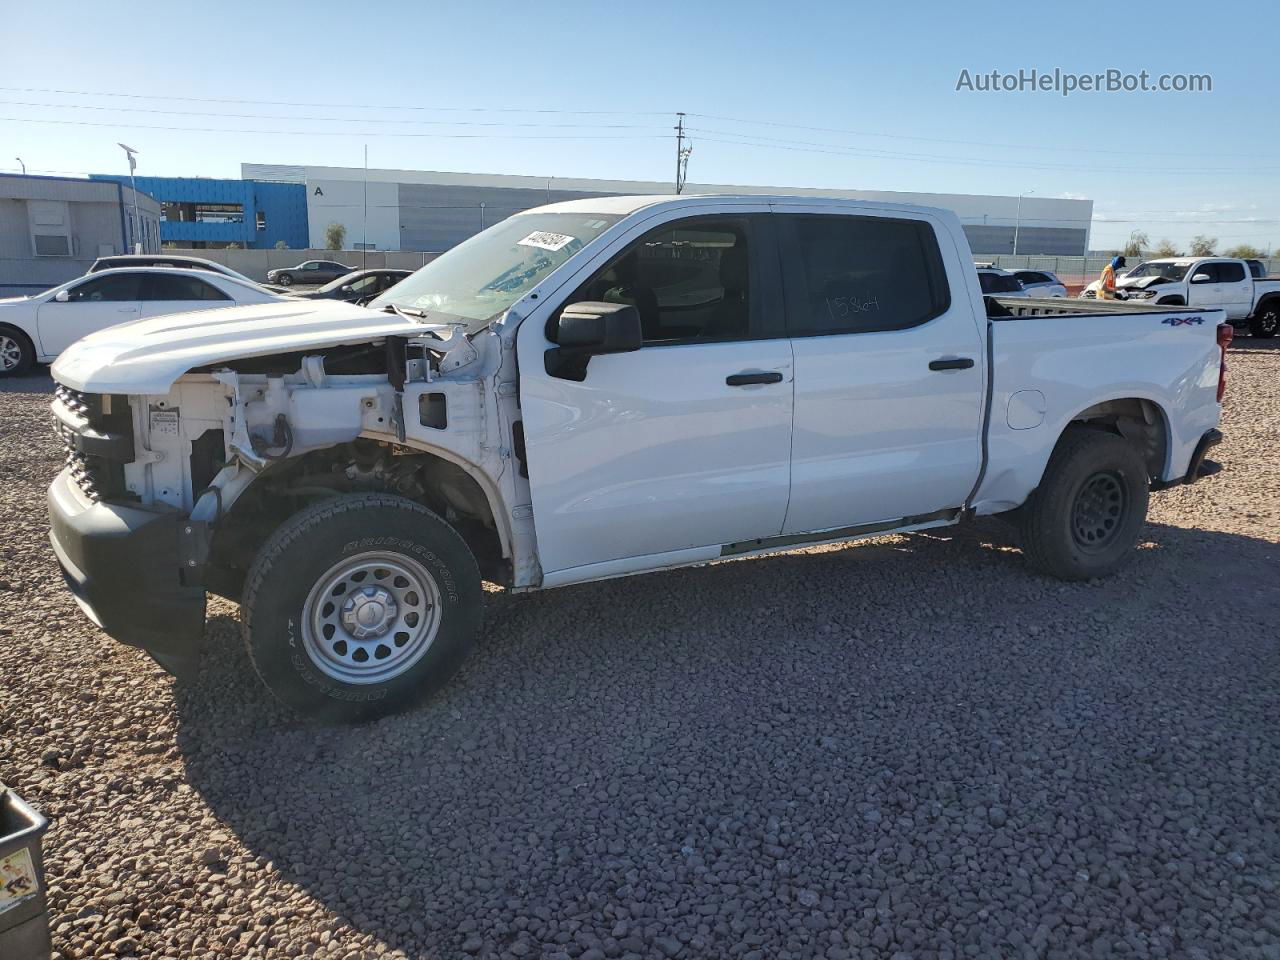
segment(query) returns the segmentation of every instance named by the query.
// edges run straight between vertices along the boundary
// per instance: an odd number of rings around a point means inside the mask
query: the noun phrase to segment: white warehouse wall
[[[422,187],[433,187],[450,210],[458,210],[461,197],[473,195],[480,223],[479,200],[487,197],[490,223],[513,212],[507,206],[522,208],[575,195],[671,194],[672,183],[402,170],[241,163],[241,177],[306,183],[312,246],[323,246],[324,229],[330,221],[346,224],[348,247],[360,241],[363,230],[363,188],[367,179],[369,193],[368,238],[379,249],[398,250],[412,229],[403,225],[399,204],[405,195],[423,197]],[[1087,199],[1023,196],[981,195],[689,183],[686,194],[734,194],[834,197],[934,206],[953,210],[966,227],[1005,227],[999,234],[1007,244],[1019,219],[1023,229],[1085,231],[1080,250],[1052,252],[1082,254],[1088,245],[1093,202]],[[1009,253],[1007,249],[995,246],[976,253]],[[513,199],[509,205],[494,195],[508,192]],[[1042,252],[1027,243],[1029,253]]]
[[[398,185],[394,182],[370,180],[367,185],[367,242],[365,237],[366,183],[347,179],[309,179],[306,184],[307,194],[308,229],[311,248],[325,248],[325,232],[329,224],[335,222],[347,227],[345,246],[350,249],[363,242],[373,243],[378,250],[400,250],[400,234]]]

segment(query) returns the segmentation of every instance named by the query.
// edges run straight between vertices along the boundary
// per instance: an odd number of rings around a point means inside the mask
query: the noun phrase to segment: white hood
[[[1157,281],[1168,282],[1156,275],[1131,278],[1125,278],[1117,280],[1117,288],[1135,288],[1144,289]]]
[[[283,301],[266,304],[239,306],[173,314],[121,324],[88,335],[65,350],[51,368],[54,379],[71,388],[92,393],[167,394],[174,381],[193,368],[235,359],[348,344],[360,344],[391,335],[418,336],[443,328],[335,301]]]

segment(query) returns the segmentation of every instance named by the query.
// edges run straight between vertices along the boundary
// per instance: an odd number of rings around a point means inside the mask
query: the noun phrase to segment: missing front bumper
[[[195,670],[204,633],[206,596],[203,586],[185,583],[182,575],[184,550],[183,532],[186,519],[171,511],[162,512],[137,506],[86,502],[76,494],[69,472],[64,470],[49,487],[50,540],[67,584],[84,613],[116,641],[147,650],[169,671],[181,676]]]

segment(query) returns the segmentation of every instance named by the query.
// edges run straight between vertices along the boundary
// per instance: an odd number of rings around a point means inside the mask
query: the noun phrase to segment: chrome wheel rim
[[[22,351],[17,339],[0,333],[0,370],[9,371],[16,369],[21,361]]]
[[[1085,481],[1076,497],[1072,512],[1072,535],[1077,547],[1087,552],[1103,551],[1113,542],[1121,529],[1127,506],[1127,494],[1120,477],[1112,472],[1094,474]]]
[[[1274,333],[1280,323],[1280,313],[1274,310],[1268,310],[1261,315],[1259,327],[1263,333]]]
[[[320,576],[305,600],[302,619],[304,648],[312,663],[325,675],[342,683],[366,685],[384,682],[402,674],[419,661],[433,643],[441,624],[440,593],[435,580],[422,564],[402,554],[374,550],[343,559]]]

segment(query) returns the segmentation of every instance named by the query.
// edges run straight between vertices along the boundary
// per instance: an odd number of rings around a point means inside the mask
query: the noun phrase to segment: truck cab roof
[[[806,208],[827,207],[834,209],[885,209],[950,218],[955,216],[952,211],[922,205],[874,200],[859,200],[817,195],[812,196],[740,193],[742,194],[701,194],[610,196],[564,201],[533,208],[515,215],[562,212],[597,213],[618,216],[626,216],[647,208],[672,208],[717,205],[739,205],[744,204],[801,206]]]

